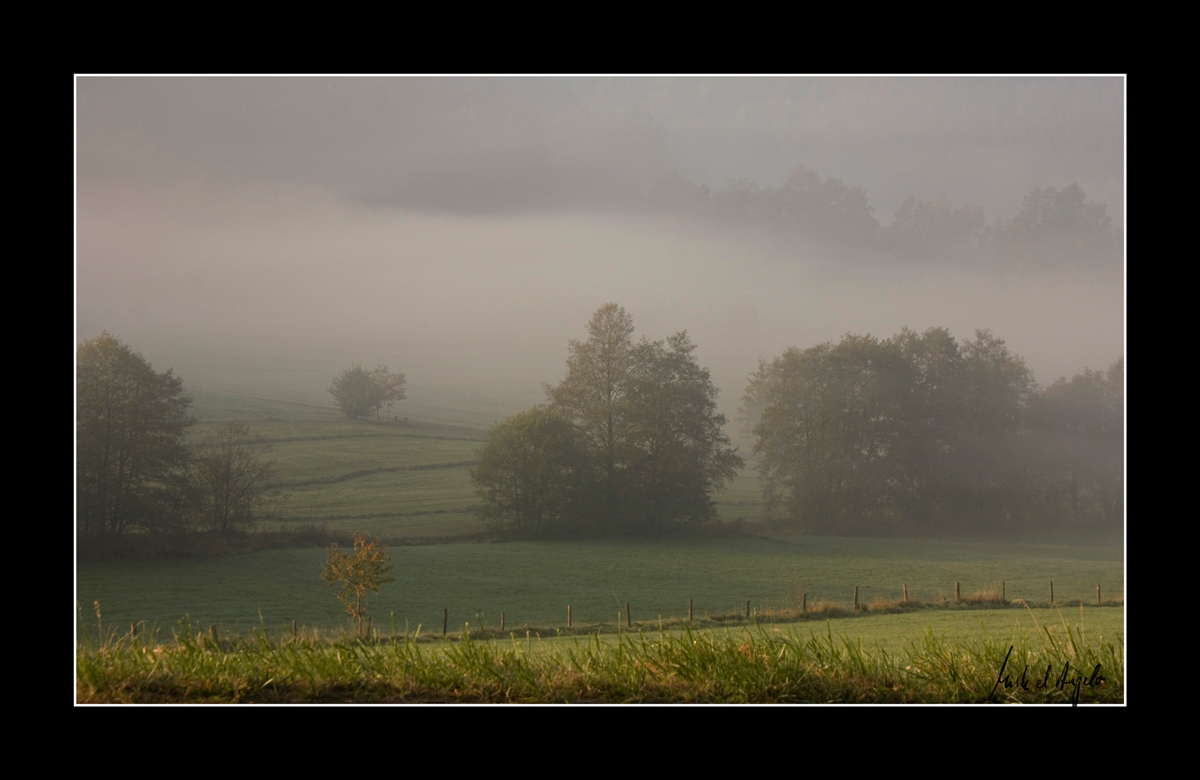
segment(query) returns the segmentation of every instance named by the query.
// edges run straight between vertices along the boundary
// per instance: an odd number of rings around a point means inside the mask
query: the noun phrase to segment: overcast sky
[[[490,396],[499,414],[540,400],[540,384],[561,378],[568,338],[580,338],[591,312],[611,299],[630,311],[640,333],[656,339],[687,328],[722,390],[722,407],[735,407],[747,372],[788,345],[807,347],[849,331],[889,337],[901,327],[947,326],[961,339],[988,327],[1028,360],[1042,383],[1117,359],[1123,353],[1123,276],[1119,271],[980,271],[963,264],[898,264],[894,258],[847,257],[773,236],[644,213],[642,194],[665,174],[681,174],[716,190],[737,177],[776,187],[798,162],[863,189],[885,226],[906,196],[980,204],[989,224],[1013,217],[1030,189],[1076,183],[1124,224],[1124,78],[115,78],[76,79],[77,339],[112,331],[163,368],[173,364],[189,382],[234,390],[239,381],[267,392],[296,385],[292,397],[319,398],[336,365],[382,361],[408,374],[412,403],[468,407]],[[266,356],[310,368],[266,375]]]

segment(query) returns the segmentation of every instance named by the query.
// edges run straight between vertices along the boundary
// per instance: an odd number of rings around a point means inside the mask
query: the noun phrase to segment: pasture
[[[697,616],[744,613],[746,600],[754,613],[796,608],[803,593],[812,609],[822,600],[850,607],[855,585],[864,606],[877,599],[898,600],[906,584],[911,601],[952,601],[957,580],[964,598],[1005,583],[1005,597],[1047,603],[1052,579],[1057,601],[1093,602],[1097,583],[1106,601],[1124,597],[1124,582],[1120,547],[921,540],[886,540],[780,536],[772,539],[742,538],[483,543],[391,547],[394,580],[370,601],[376,626],[389,625],[393,613],[399,625],[440,627],[444,608],[454,629],[466,621],[496,628],[503,610],[507,626],[565,627],[568,603],[575,624],[614,623],[629,601],[632,620],[647,623],[686,616],[689,597]],[[77,594],[87,625],[94,625],[90,605],[99,600],[105,621],[118,626],[141,621],[167,628],[186,615],[195,623],[241,633],[264,622],[273,632],[292,623],[329,630],[346,624],[341,606],[318,578],[326,549],[273,550],[208,559],[82,564],[77,569]]]

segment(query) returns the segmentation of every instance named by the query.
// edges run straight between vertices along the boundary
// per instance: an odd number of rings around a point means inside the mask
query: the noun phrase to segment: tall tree
[[[631,492],[635,499],[630,517],[634,530],[654,532],[670,526],[703,522],[715,517],[715,506],[710,493],[721,490],[743,464],[724,432],[725,416],[717,412],[717,392],[708,370],[700,367],[694,355],[695,346],[683,331],[662,342],[642,342],[635,351],[635,370],[628,394],[630,431],[629,460]]]
[[[752,379],[751,390],[762,405],[755,433],[758,438],[755,448],[768,506],[785,511],[809,530],[823,532],[863,531],[880,521],[882,494],[887,481],[886,467],[895,421],[887,413],[879,369],[888,346],[869,336],[861,337],[848,334],[837,344],[825,343],[803,351],[792,348],[769,364],[764,364]]]
[[[571,423],[576,439],[577,466],[570,470],[573,527],[593,534],[652,533],[683,524],[708,520],[714,515],[709,492],[720,489],[742,463],[723,432],[724,416],[716,413],[716,390],[707,371],[696,363],[693,344],[683,332],[663,342],[633,342],[633,320],[621,307],[611,303],[599,308],[588,323],[588,341],[571,341],[566,376],[558,386],[546,389],[552,412]]]
[[[601,513],[601,524],[614,524],[623,491],[621,476],[627,465],[630,420],[627,396],[636,371],[636,357],[632,337],[634,330],[632,319],[618,304],[609,303],[596,310],[588,325],[588,341],[570,340],[566,377],[555,388],[546,388],[551,408],[574,423],[583,448],[598,471],[599,494],[597,508]]]
[[[155,373],[149,362],[117,338],[106,332],[79,345],[76,358],[76,512],[80,530],[86,534],[119,534],[131,527],[151,528],[178,518],[188,455],[183,437],[194,420],[186,414],[191,399],[184,395],[182,380],[171,372]]]

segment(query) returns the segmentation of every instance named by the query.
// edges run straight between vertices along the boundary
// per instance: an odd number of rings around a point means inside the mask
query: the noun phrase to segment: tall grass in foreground
[[[149,633],[83,646],[77,653],[77,700],[86,703],[117,702],[524,702],[528,703],[595,702],[631,703],[670,702],[958,703],[1007,702],[1060,703],[1123,703],[1123,641],[1087,642],[1082,628],[1067,626],[1061,635],[1041,627],[1032,636],[964,642],[927,635],[894,655],[824,633],[766,627],[669,635],[624,634],[603,639],[598,634],[551,643],[519,638],[418,641],[408,635],[372,643],[349,639],[326,641],[311,635],[270,637],[259,629],[248,636],[217,640],[182,622],[173,641],[157,645]]]

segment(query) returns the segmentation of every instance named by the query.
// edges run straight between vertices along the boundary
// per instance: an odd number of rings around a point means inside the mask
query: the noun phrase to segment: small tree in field
[[[363,619],[367,611],[367,591],[377,594],[382,584],[393,581],[393,577],[384,576],[392,569],[387,551],[381,540],[362,533],[356,533],[354,539],[354,554],[339,551],[336,543],[331,545],[328,559],[324,565],[321,577],[329,586],[339,582],[342,586],[336,597],[346,606],[346,611],[358,621],[359,636],[363,635]]]

